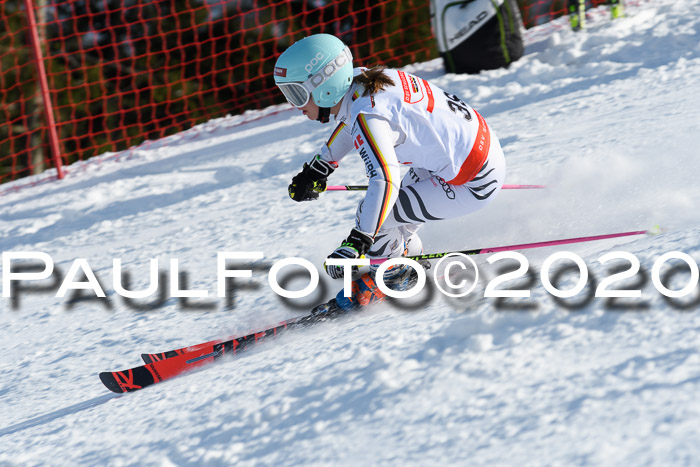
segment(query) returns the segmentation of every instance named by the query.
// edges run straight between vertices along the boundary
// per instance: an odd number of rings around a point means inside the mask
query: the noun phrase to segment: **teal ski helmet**
[[[353,74],[352,55],[349,49],[340,39],[328,34],[314,34],[294,43],[279,56],[274,69],[274,80],[289,102],[296,107],[302,107],[307,104],[310,98],[322,109],[329,109],[340,102],[352,84]]]

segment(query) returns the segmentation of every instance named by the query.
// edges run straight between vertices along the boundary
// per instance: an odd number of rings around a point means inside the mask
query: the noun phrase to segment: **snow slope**
[[[0,250],[48,252],[64,276],[76,258],[85,258],[101,282],[108,299],[73,301],[55,296],[58,282],[43,281],[44,290],[21,291],[18,299],[0,301],[0,464],[9,465],[97,463],[162,465],[285,464],[640,465],[698,465],[700,416],[699,289],[682,301],[688,309],[676,310],[647,280],[633,309],[615,309],[600,297],[573,311],[554,301],[536,275],[530,300],[509,300],[510,311],[483,297],[484,280],[471,298],[448,299],[437,293],[421,307],[383,305],[340,321],[289,334],[240,356],[136,393],[118,396],[104,389],[96,373],[138,365],[140,352],[161,351],[262,327],[296,316],[335,293],[340,286],[324,279],[325,288],[308,298],[284,304],[267,285],[266,265],[297,255],[319,265],[351,228],[360,193],[326,193],[316,203],[292,203],[285,192],[290,178],[317,150],[332,130],[283,106],[241,116],[226,117],[123,154],[111,154],[71,167],[65,180],[6,193],[0,199]],[[700,3],[692,0],[643,1],[619,21],[593,20],[590,29],[577,35],[564,28],[549,34],[532,34],[524,58],[507,69],[472,75],[446,75],[439,60],[406,68],[456,93],[483,114],[502,140],[508,161],[507,183],[544,183],[547,190],[504,191],[487,210],[462,219],[426,226],[422,233],[427,252],[493,246],[650,228],[658,223],[669,230],[660,235],[576,245],[564,248],[581,256],[598,282],[610,274],[611,265],[597,262],[602,254],[620,250],[636,254],[647,277],[659,256],[675,250],[700,259],[700,149]],[[187,309],[174,297],[148,308],[154,297],[129,303],[113,292],[112,258],[120,258],[136,289],[148,287],[148,260],[155,257],[166,274],[170,258],[177,258],[190,288],[210,291]],[[216,298],[216,255],[224,251],[262,251],[265,256],[249,280],[237,280],[234,300]],[[361,159],[349,156],[330,181],[341,185],[364,182]],[[537,274],[544,259],[563,248],[525,251],[531,270]],[[678,290],[688,281],[688,272],[675,275],[671,285]],[[480,268],[491,278],[497,268],[478,257]],[[577,276],[566,277],[560,287],[571,287]],[[523,288],[522,279],[505,285]],[[621,284],[638,289],[634,280]]]

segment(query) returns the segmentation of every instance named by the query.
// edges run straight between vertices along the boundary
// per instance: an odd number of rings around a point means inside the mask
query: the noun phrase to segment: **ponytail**
[[[386,67],[382,65],[379,65],[365,70],[359,75],[355,76],[353,79],[353,84],[358,83],[363,85],[365,89],[363,96],[377,93],[384,90],[386,87],[395,85],[394,81],[384,72]]]

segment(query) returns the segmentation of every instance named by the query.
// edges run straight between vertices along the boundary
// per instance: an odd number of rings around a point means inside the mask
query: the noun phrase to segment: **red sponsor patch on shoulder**
[[[286,68],[276,67],[274,69],[274,76],[282,77],[286,77],[287,73],[287,69]]]

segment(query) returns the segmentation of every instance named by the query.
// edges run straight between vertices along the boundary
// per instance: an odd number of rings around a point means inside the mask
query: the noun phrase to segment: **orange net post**
[[[43,55],[34,13],[32,0],[25,0],[25,7],[27,11],[27,16],[32,49],[36,71],[39,78],[39,88],[41,95],[41,101],[43,105],[46,130],[53,156],[51,159],[55,164],[57,171],[57,176],[60,180],[64,177],[62,167],[60,147],[53,111],[52,103],[50,98],[49,89],[45,67],[44,69]]]
[[[13,1],[0,2],[0,61],[0,182],[40,172],[51,166],[50,153],[44,120],[44,108],[34,54],[31,47],[32,35],[23,2]]]

